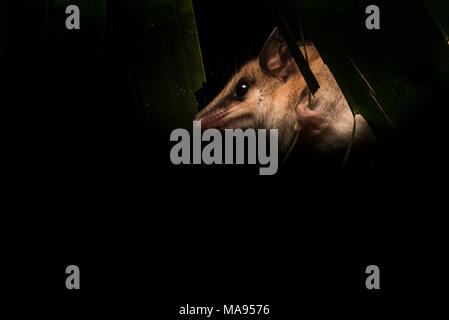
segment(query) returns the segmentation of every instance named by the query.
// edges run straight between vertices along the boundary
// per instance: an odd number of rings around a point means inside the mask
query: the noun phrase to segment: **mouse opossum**
[[[302,53],[307,54],[309,65],[321,88],[312,96],[310,108],[308,104],[309,90],[280,33],[276,28],[269,37],[257,58],[244,65],[232,78],[225,87],[212,102],[196,115],[195,120],[201,120],[202,129],[213,128],[221,129],[252,128],[279,129],[279,153],[286,153],[297,131],[302,131],[298,143],[317,153],[338,152],[346,149],[351,139],[354,118],[349,106],[332,74],[321,58],[313,43],[306,44],[306,52],[301,44]],[[364,118],[357,114],[356,119],[356,132],[354,142],[355,146],[375,141],[375,137]]]

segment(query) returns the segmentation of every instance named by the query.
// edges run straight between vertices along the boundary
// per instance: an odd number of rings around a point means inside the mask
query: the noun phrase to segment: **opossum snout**
[[[218,108],[212,111],[208,112],[207,108],[198,113],[195,117],[195,121],[201,121],[201,125],[202,129],[215,128],[219,129],[221,127],[226,124],[225,117],[227,113],[225,109],[220,109]]]
[[[248,127],[252,125],[255,119],[255,115],[252,108],[248,108],[240,102],[235,102],[235,101],[226,105],[210,105],[197,114],[195,118],[196,121],[201,121],[201,125],[202,129],[213,128],[220,129],[233,129],[237,128]]]

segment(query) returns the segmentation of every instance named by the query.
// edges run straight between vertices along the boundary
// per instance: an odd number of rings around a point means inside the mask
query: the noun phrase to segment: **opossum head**
[[[287,148],[295,134],[294,127],[296,120],[294,109],[299,100],[307,97],[307,87],[290,53],[288,48],[279,31],[275,29],[266,42],[260,53],[258,58],[251,61],[242,67],[231,79],[220,93],[202,111],[198,113],[195,119],[200,120],[202,129],[213,128],[221,129],[252,128],[279,129],[279,146],[281,152]]]

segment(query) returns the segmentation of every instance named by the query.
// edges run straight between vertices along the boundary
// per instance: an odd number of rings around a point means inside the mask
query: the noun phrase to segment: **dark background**
[[[253,169],[229,168],[178,168],[168,165],[168,154],[160,154],[148,144],[152,135],[146,126],[140,109],[133,103],[126,78],[126,69],[115,24],[108,21],[97,91],[89,95],[68,95],[67,84],[61,81],[64,70],[48,70],[46,82],[33,81],[29,77],[38,72],[35,66],[17,57],[18,65],[5,93],[9,100],[6,109],[15,114],[11,164],[6,168],[14,176],[8,190],[21,190],[13,201],[16,233],[7,237],[12,258],[5,263],[14,274],[12,297],[31,296],[33,308],[61,316],[116,314],[129,317],[139,314],[175,319],[179,307],[187,304],[271,304],[273,313],[271,320],[303,315],[373,318],[423,312],[422,296],[433,292],[443,275],[441,243],[442,234],[435,226],[444,208],[439,206],[445,186],[439,188],[427,164],[416,166],[416,162],[397,173],[353,178],[315,176],[309,167],[300,168],[305,174],[258,177]],[[256,56],[275,25],[262,7],[253,2],[229,1],[220,5],[211,1],[193,1],[207,82],[197,94],[200,108],[207,104],[222,88],[231,74],[247,61]],[[65,266],[76,263],[81,269],[81,291],[72,292],[65,290]],[[371,264],[379,265],[381,272],[381,291],[365,290],[365,267]],[[107,15],[113,16],[114,6],[112,0]],[[37,275],[31,280],[27,277],[31,269]],[[28,44],[17,42],[25,49]]]

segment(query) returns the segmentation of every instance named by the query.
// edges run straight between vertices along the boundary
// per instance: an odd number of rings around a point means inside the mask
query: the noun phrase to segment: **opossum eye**
[[[241,98],[245,96],[248,91],[250,87],[250,83],[248,80],[244,79],[240,79],[237,84],[235,88],[235,93],[236,97]]]

